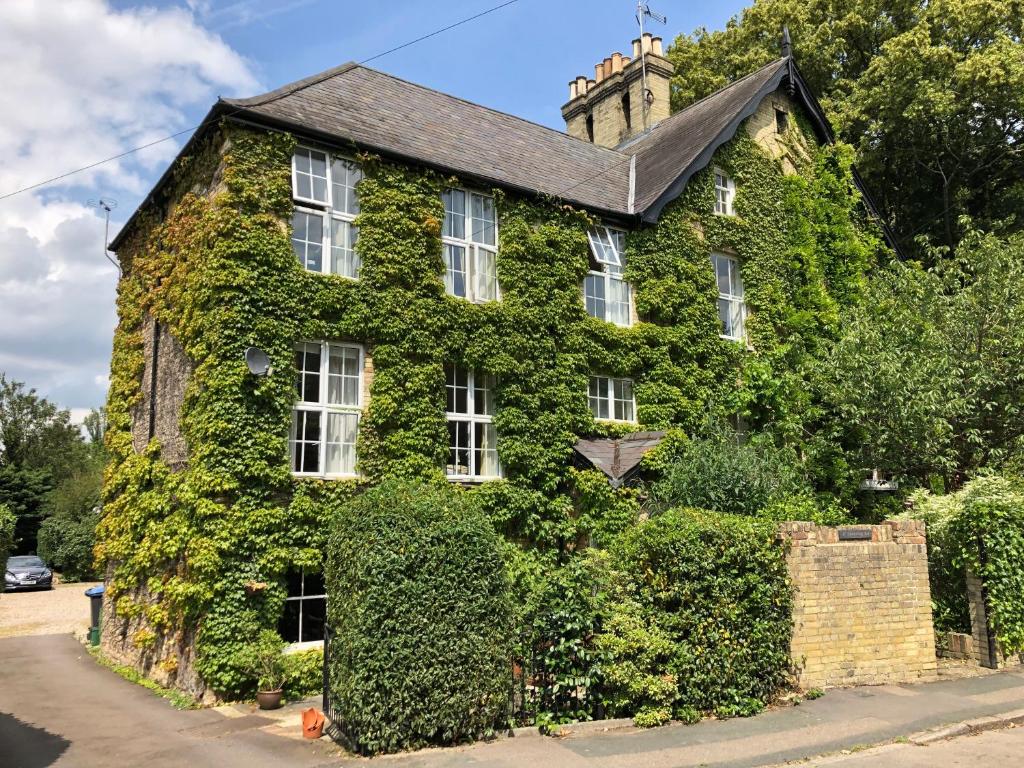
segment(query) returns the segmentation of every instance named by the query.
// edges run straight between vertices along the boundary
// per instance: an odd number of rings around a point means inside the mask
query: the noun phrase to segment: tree
[[[958,216],[968,215],[982,228],[1010,219],[1014,228],[1024,228],[1024,6],[1017,0],[757,0],[718,32],[704,29],[677,38],[668,52],[677,72],[673,80],[673,108],[681,108],[779,57],[781,27],[790,26],[797,63],[838,129],[839,137],[856,147],[858,166],[883,213],[906,248],[914,250],[913,236],[924,234],[952,249],[966,232],[957,227]]]
[[[42,517],[46,496],[60,479],[69,476],[87,457],[88,452],[79,429],[70,422],[70,413],[36,394],[35,390],[26,390],[23,384],[9,380],[0,372],[0,504],[7,504],[18,519],[15,542],[16,551],[27,552],[36,550],[37,531]]]
[[[846,447],[851,465],[862,473],[878,468],[926,485],[934,475],[942,478],[947,488],[958,488],[968,476],[985,466],[998,466],[1014,456],[1024,435],[1024,372],[1019,363],[1024,353],[1024,233],[1002,238],[972,230],[967,222],[961,223],[967,233],[953,256],[933,255],[937,265],[929,271],[914,265],[896,264],[875,274],[864,302],[845,311],[844,332],[825,362],[824,400],[832,406],[833,437]]]

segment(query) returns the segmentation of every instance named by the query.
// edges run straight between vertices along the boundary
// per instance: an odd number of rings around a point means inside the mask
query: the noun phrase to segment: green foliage
[[[6,566],[7,557],[12,553],[13,548],[16,519],[13,513],[6,505],[0,503],[0,562]]]
[[[950,524],[955,516],[962,511],[962,494],[936,495],[923,489],[918,489],[909,495],[910,506],[903,516],[910,519],[918,519],[926,522],[930,587],[934,627],[938,634],[949,631],[967,633],[972,631],[964,568],[960,560],[960,548]]]
[[[1015,215],[1017,229],[1024,223],[1024,159],[1018,149],[1024,136],[1024,43],[1024,18],[1017,0],[969,0],[965,2],[908,0],[756,0],[719,31],[698,30],[691,35],[679,35],[667,53],[677,72],[673,80],[673,107],[679,109],[778,58],[781,28],[790,27],[797,63],[839,129],[840,137],[857,148],[859,169],[907,248],[913,246],[913,236],[921,232],[953,246],[964,232],[955,225],[960,214],[972,215],[983,227]]]
[[[254,640],[242,652],[240,662],[252,677],[259,692],[274,691],[282,688],[287,678],[283,652],[286,646],[277,633],[272,630],[262,630]]]
[[[1024,652],[1024,556],[1024,489],[999,476],[982,476],[965,485],[958,495],[960,507],[950,521],[950,538],[957,548],[953,561],[956,566],[967,568],[981,578],[987,592],[987,606],[991,622],[1003,652],[1009,654]]]
[[[712,510],[724,513],[754,515],[768,507],[809,491],[808,485],[800,473],[796,456],[791,449],[778,447],[766,440],[748,441],[722,429],[716,429],[709,437],[694,439],[686,443],[675,460],[666,465],[662,475],[650,488],[651,502],[655,509],[664,510],[681,506]]]
[[[388,480],[346,504],[334,524],[328,545],[327,568],[328,619],[331,626],[329,684],[340,727],[356,751],[365,754],[399,751],[434,744],[452,744],[491,733],[505,720],[510,680],[511,607],[500,542],[473,496],[443,483]]]
[[[664,721],[669,714],[690,720],[698,713],[712,713],[719,717],[754,714],[762,709],[790,679],[791,595],[783,549],[775,541],[775,523],[759,519],[684,509],[669,511],[626,532],[611,550],[608,620],[596,644],[610,656],[605,669],[612,711],[639,716],[638,723],[651,724]]]
[[[312,649],[285,654],[282,661],[283,669],[283,685],[284,695],[290,700],[299,700],[321,694],[323,690],[323,650],[319,648]]]
[[[985,466],[997,466],[1011,457],[1024,431],[1024,417],[1019,394],[1024,383],[1024,373],[1016,362],[1024,352],[1024,235],[1001,238],[974,232],[965,237],[954,255],[927,271],[912,265],[895,264],[874,274],[865,301],[844,312],[844,332],[824,365],[830,373],[823,381],[823,397],[835,410],[833,441],[845,447],[849,463],[862,476],[876,467],[923,486],[941,477],[945,488],[956,489],[968,475]]]
[[[114,672],[129,682],[142,687],[156,695],[168,701],[174,709],[183,710],[197,709],[199,705],[192,697],[179,691],[162,686],[150,679],[145,677],[132,667],[120,664],[106,657],[99,649],[90,646],[87,650],[91,653],[98,663]]]
[[[46,514],[40,527],[38,537],[38,553],[49,565],[60,573],[62,581],[75,581],[91,579],[97,575],[94,569],[95,530],[100,518],[99,509],[102,486],[102,458],[85,462],[82,468],[60,482],[48,498],[45,510]]]
[[[698,173],[681,199],[667,208],[659,224],[628,236],[627,270],[642,323],[621,329],[587,317],[579,291],[588,266],[587,232],[595,218],[556,202],[495,193],[500,218],[498,270],[503,301],[477,305],[444,295],[441,251],[442,189],[458,180],[360,156],[359,281],[308,273],[297,263],[289,242],[291,136],[225,125],[176,167],[170,212],[161,220],[146,212],[120,251],[125,274],[120,284],[105,438],[111,457],[95,551],[119,615],[140,615],[157,636],[197,626],[196,667],[208,686],[225,697],[241,697],[252,682],[238,661],[250,639],[279,621],[288,569],[321,567],[327,521],[363,484],[293,479],[289,471],[287,437],[294,400],[293,344],[298,340],[341,339],[364,343],[374,366],[368,407],[361,417],[357,448],[363,481],[442,477],[448,450],[444,410],[444,365],[453,364],[496,376],[498,450],[506,477],[471,491],[496,528],[549,569],[588,545],[605,545],[638,519],[640,500],[636,490],[610,488],[598,473],[568,471],[573,443],[582,435],[621,434],[623,426],[594,422],[586,400],[587,376],[593,372],[634,377],[640,428],[696,429],[711,401],[746,416],[754,429],[773,428],[781,444],[800,444],[813,413],[806,394],[811,358],[835,325],[817,312],[859,292],[859,266],[874,259],[875,236],[861,228],[843,149],[817,149],[801,130],[793,129],[791,162],[800,175],[790,177],[741,130],[715,157],[737,180],[736,218],[715,217],[711,172]],[[132,438],[132,410],[142,401],[143,341],[147,316],[157,318],[182,345],[193,366],[180,422],[190,453],[187,468],[171,472],[156,441],[137,454]],[[752,351],[718,336],[717,293],[708,252],[728,248],[743,261]],[[273,375],[254,380],[240,357],[250,344],[266,350],[276,365]],[[561,637],[579,637],[569,618]],[[567,676],[587,674],[588,662]]]

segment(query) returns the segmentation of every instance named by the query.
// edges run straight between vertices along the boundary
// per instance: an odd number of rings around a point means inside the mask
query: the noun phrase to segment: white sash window
[[[500,300],[497,270],[497,221],[493,197],[454,188],[443,192],[445,215],[442,233],[443,253],[445,264],[445,289],[448,294],[479,303]]]

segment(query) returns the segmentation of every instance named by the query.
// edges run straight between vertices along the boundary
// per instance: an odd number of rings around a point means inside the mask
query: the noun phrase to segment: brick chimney
[[[673,71],[669,60],[664,56],[661,38],[645,33],[642,37],[633,41],[633,54],[630,58],[617,52],[595,65],[593,80],[581,75],[569,83],[570,100],[561,108],[567,131],[572,136],[611,148],[651,128],[670,114],[670,81]],[[647,95],[643,93],[643,63],[646,67]]]

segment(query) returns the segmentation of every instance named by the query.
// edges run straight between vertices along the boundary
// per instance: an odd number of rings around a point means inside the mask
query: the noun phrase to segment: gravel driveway
[[[87,631],[89,624],[89,599],[82,593],[98,582],[58,584],[53,590],[44,591],[5,592],[0,597],[0,638],[17,636],[74,633]]]

